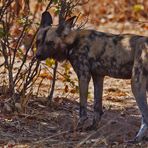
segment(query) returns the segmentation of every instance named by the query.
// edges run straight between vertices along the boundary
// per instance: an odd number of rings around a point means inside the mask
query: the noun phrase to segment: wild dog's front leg
[[[90,79],[90,77],[81,76],[80,78],[79,76],[79,87],[80,101],[80,114],[79,112],[80,119],[79,119],[77,128],[79,129],[83,127],[83,125],[87,118],[87,103],[88,91],[88,87]]]
[[[93,128],[97,128],[97,126],[100,120],[103,113],[102,104],[102,99],[103,87],[103,83],[104,77],[93,75],[92,78],[93,78],[94,88],[94,115],[93,124]]]
[[[88,87],[91,76],[90,71],[90,67],[87,55],[88,51],[84,49],[84,50],[81,51],[81,50],[79,49],[81,52],[79,53],[76,52],[72,57],[71,55],[70,61],[75,72],[76,72],[78,79],[79,83],[79,87],[80,103],[80,111],[79,116],[80,118],[78,122],[77,129],[82,129],[83,127],[83,125],[87,118],[87,103],[88,91]],[[83,54],[82,52],[83,51]]]

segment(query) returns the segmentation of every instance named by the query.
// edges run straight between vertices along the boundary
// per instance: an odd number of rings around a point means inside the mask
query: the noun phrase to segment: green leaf
[[[46,65],[49,67],[53,66],[55,64],[55,60],[51,59],[46,59]]]
[[[140,4],[137,4],[133,6],[133,10],[136,12],[140,12],[140,11],[144,10],[144,6]]]
[[[57,9],[55,11],[55,15],[58,15],[60,11],[61,10]]]

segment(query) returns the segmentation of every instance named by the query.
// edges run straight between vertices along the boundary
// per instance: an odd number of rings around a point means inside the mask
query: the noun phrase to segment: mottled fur
[[[49,22],[43,26],[41,25],[37,37],[37,51],[36,55],[38,59],[43,60],[47,58],[53,58],[58,61],[68,60],[71,64],[78,77],[79,81],[80,101],[80,119],[79,123],[82,125],[87,118],[87,110],[86,112],[87,104],[88,87],[91,76],[94,84],[94,117],[93,126],[95,127],[100,119],[103,113],[102,106],[102,102],[103,84],[104,76],[109,76],[114,78],[131,79],[132,85],[132,90],[139,108],[143,117],[142,120],[141,128],[135,140],[140,141],[143,137],[146,130],[148,126],[148,107],[146,99],[146,89],[148,92],[148,37],[141,36],[129,34],[117,35],[95,31],[96,30],[71,30],[71,26],[73,22],[73,19],[69,19],[61,24],[57,28],[53,28]],[[50,15],[47,11],[42,17],[42,21],[48,19]]]

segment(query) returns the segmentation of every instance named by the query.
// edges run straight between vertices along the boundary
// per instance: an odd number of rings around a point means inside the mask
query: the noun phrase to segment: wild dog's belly
[[[123,64],[119,64],[115,62],[112,61],[108,62],[105,60],[101,60],[93,62],[90,64],[90,68],[92,73],[97,75],[108,76],[115,78],[128,79],[130,79],[132,74],[133,62],[131,61],[128,62]]]

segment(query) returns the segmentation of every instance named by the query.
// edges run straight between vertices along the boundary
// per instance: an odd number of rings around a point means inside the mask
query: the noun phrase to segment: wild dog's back
[[[87,52],[87,57],[89,61],[90,65],[89,65],[91,69],[92,73],[103,75],[106,75],[117,78],[123,78],[127,79],[131,78],[132,72],[133,63],[134,63],[135,50],[143,50],[142,47],[138,47],[139,42],[143,41],[144,45],[146,42],[146,37],[128,34],[119,35],[115,35],[101,32],[99,32],[92,30],[82,30],[78,32],[77,31],[77,35],[75,35],[77,39],[74,40],[78,41],[74,43],[74,48],[73,52],[78,56],[80,56],[80,54],[86,54]]]

